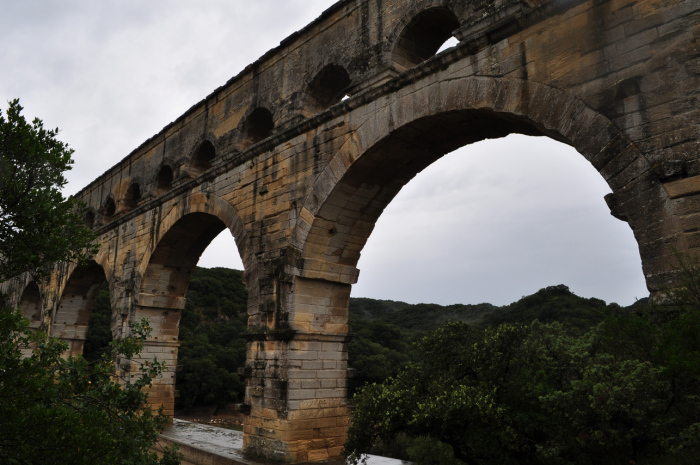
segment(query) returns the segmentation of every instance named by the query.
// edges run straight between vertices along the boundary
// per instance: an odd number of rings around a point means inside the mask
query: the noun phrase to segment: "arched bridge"
[[[249,303],[246,403],[251,407],[245,426],[245,449],[252,454],[288,461],[316,461],[340,454],[348,422],[346,398],[347,313],[351,287],[358,279],[357,261],[378,217],[399,190],[421,170],[450,151],[476,141],[515,133],[546,136],[573,146],[605,178],[613,193],[605,198],[614,216],[628,223],[638,242],[648,289],[653,293],[673,283],[672,250],[693,251],[700,245],[700,35],[700,1],[689,0],[342,0],[198,103],[77,194],[91,208],[86,220],[99,235],[100,251],[91,265],[58,264],[49,283],[34,283],[29,276],[4,284],[35,325],[71,342],[71,354],[81,353],[92,301],[104,280],[109,282],[113,310],[112,331],[116,338],[128,332],[128,322],[148,317],[155,330],[141,357],[176,363],[179,319],[191,273],[205,247],[225,228],[233,234],[244,264]],[[171,371],[154,386],[150,399],[172,413],[175,372]],[[435,54],[450,36],[459,40],[457,47]]]

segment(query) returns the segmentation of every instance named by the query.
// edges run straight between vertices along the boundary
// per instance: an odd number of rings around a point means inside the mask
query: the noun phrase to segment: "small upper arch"
[[[155,183],[155,194],[160,195],[164,194],[172,189],[172,185],[174,178],[174,174],[173,170],[170,166],[166,164],[161,167],[156,176]]]
[[[391,65],[399,71],[403,71],[419,64],[435,55],[443,44],[452,37],[452,32],[461,27],[458,18],[451,10],[443,6],[438,6],[425,9],[413,16],[410,20],[401,30],[393,45],[391,53]]]
[[[114,200],[114,197],[110,194],[105,201],[102,208],[102,217],[106,220],[114,216],[116,212],[116,204]]]
[[[331,106],[341,101],[351,83],[351,79],[344,67],[334,64],[328,64],[321,69],[313,78],[310,82],[305,91],[305,99],[303,109],[304,116],[310,116]]]
[[[267,108],[261,107],[257,107],[251,111],[242,123],[241,132],[241,149],[243,150],[261,141],[270,136],[274,127],[274,122],[272,113]]]
[[[131,182],[128,187],[123,199],[124,209],[128,211],[136,208],[138,204],[142,197],[142,194],[140,184],[137,182]]]
[[[83,218],[83,221],[86,226],[90,228],[93,228],[95,223],[95,214],[94,209],[90,208],[85,214]]]
[[[199,175],[213,166],[213,162],[216,157],[216,150],[214,144],[208,140],[203,140],[196,148],[191,158],[190,169],[191,174],[195,176]]]

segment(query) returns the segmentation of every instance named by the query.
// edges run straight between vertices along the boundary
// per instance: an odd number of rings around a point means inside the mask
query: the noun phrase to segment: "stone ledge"
[[[303,268],[299,272],[299,276],[308,279],[317,279],[345,284],[356,284],[358,280],[360,270],[353,266],[329,262],[323,260],[312,258],[305,258]]]
[[[173,425],[163,431],[157,443],[152,449],[157,452],[162,452],[161,447],[166,447],[177,443],[184,458],[183,465],[269,465],[269,461],[260,460],[247,456],[242,452],[243,438],[243,432],[194,423],[182,420],[174,419]],[[410,465],[408,462],[377,456],[368,456],[367,465]],[[322,463],[328,465],[344,465],[342,459],[332,459],[314,463]],[[310,465],[309,461],[298,465]]]
[[[692,195],[700,193],[700,175],[691,177],[663,184],[664,187],[670,198],[673,199]]]

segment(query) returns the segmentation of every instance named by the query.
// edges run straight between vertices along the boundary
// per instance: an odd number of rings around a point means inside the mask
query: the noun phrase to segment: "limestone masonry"
[[[81,354],[92,301],[104,280],[109,282],[113,310],[112,331],[116,338],[129,333],[128,322],[148,317],[155,330],[140,358],[165,360],[171,369],[153,387],[149,399],[172,415],[180,314],[192,270],[209,242],[226,227],[233,233],[244,264],[249,303],[246,406],[251,410],[244,429],[244,450],[251,454],[287,462],[318,461],[341,454],[348,423],[346,396],[348,302],[362,248],[384,208],[412,177],[446,153],[475,141],[517,133],[548,136],[572,146],[595,167],[613,190],[605,199],[613,215],[629,224],[638,242],[648,288],[652,294],[673,283],[672,250],[695,251],[700,245],[700,0],[342,0],[201,101],[77,194],[91,208],[87,220],[99,235],[100,252],[89,266],[58,264],[49,283],[34,283],[28,275],[2,285],[33,323],[70,342],[70,354]],[[119,370],[138,377],[138,360],[121,360]],[[436,55],[439,46],[453,35],[460,45]]]

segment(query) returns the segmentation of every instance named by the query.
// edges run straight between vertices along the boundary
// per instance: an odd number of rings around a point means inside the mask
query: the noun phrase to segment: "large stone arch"
[[[514,78],[448,77],[431,83],[408,86],[376,100],[372,106],[347,113],[348,135],[313,182],[299,204],[299,215],[289,240],[295,254],[293,285],[279,306],[285,309],[284,320],[288,333],[278,323],[251,337],[247,362],[252,374],[248,382],[247,400],[253,407],[245,429],[244,449],[249,452],[270,457],[292,455],[299,460],[337,455],[344,440],[346,424],[347,317],[351,287],[358,279],[357,261],[378,217],[401,188],[421,170],[445,154],[475,141],[517,133],[548,136],[575,147],[602,175],[614,191],[616,216],[627,218],[640,244],[657,240],[664,231],[652,230],[657,222],[649,216],[668,199],[657,179],[645,175],[651,164],[630,139],[611,122],[574,95],[537,82]],[[642,249],[642,260],[658,257],[659,248]],[[320,441],[308,449],[305,439],[318,433]],[[650,209],[643,214],[627,207],[630,202]]]
[[[358,279],[357,261],[379,215],[402,187],[421,170],[445,154],[467,144],[512,133],[547,136],[575,147],[598,171],[613,189],[613,214],[628,221],[640,245],[646,272],[654,267],[646,265],[666,252],[655,245],[669,230],[674,233],[673,219],[662,215],[668,196],[656,178],[646,175],[652,166],[633,142],[609,120],[574,95],[543,84],[521,79],[477,77],[454,77],[416,88],[411,85],[376,101],[372,110],[351,112],[346,119],[352,131],[315,180],[300,203],[298,219],[290,240],[299,257],[286,321],[294,337],[290,341],[265,335],[249,346],[248,364],[258,385],[248,391],[247,398],[253,402],[253,412],[246,425],[244,449],[264,456],[296,454],[295,449],[305,450],[303,438],[319,429],[324,440],[298,455],[301,459],[338,453],[338,446],[344,439],[346,418],[347,318],[351,287]],[[287,400],[282,409],[274,400],[282,390]],[[647,273],[649,287],[654,291],[653,281]],[[668,222],[659,229],[660,219]]]
[[[651,220],[625,206],[639,197],[668,200],[668,195],[657,180],[644,174],[652,167],[646,157],[629,138],[605,117],[571,94],[540,83],[519,79],[479,77],[469,77],[442,81],[415,91],[409,89],[401,90],[373,114],[372,118],[360,124],[316,179],[301,205],[301,214],[293,238],[304,259],[304,274],[350,284],[355,282],[358,272],[355,267],[361,250],[381,212],[407,181],[430,163],[456,148],[486,138],[501,137],[513,132],[548,136],[572,146],[592,164],[614,191],[609,202],[615,215],[628,221],[640,245],[645,273],[652,293],[659,288],[647,271],[654,269],[647,261],[658,259],[642,246],[651,239],[646,230]],[[404,168],[408,157],[415,166]],[[385,163],[383,172],[375,163]]]
[[[137,276],[143,277],[150,261],[152,255],[160,241],[176,222],[185,216],[192,213],[205,213],[217,217],[229,230],[234,238],[245,269],[244,274],[250,274],[256,268],[255,253],[247,231],[241,218],[235,208],[223,198],[212,192],[204,192],[198,191],[189,194],[187,197],[173,203],[154,229],[154,233],[143,256],[139,261]]]
[[[30,279],[23,288],[21,295],[18,300],[17,305],[20,309],[24,317],[29,320],[29,325],[27,329],[31,332],[40,330],[42,325],[44,309],[42,291],[36,281]],[[20,348],[23,357],[29,357],[35,347],[33,344],[29,346]]]
[[[59,300],[51,319],[50,335],[68,342],[69,346],[65,356],[71,356],[82,355],[93,304],[103,284],[107,279],[104,267],[93,260],[83,265],[70,264],[70,272],[61,292]]]
[[[33,281],[28,282],[23,291],[19,300],[19,306],[22,312],[23,316],[29,320],[29,329],[34,330],[39,329],[42,321],[42,296],[41,291],[37,283]]]
[[[157,407],[163,404],[166,415],[174,414],[175,372],[179,342],[179,324],[181,312],[185,304],[185,296],[189,280],[202,252],[221,231],[228,229],[234,237],[245,268],[245,278],[249,286],[255,286],[254,278],[256,274],[250,272],[256,268],[255,259],[247,233],[239,216],[233,207],[222,198],[212,193],[194,192],[182,201],[176,202],[155,229],[152,241],[139,263],[134,282],[134,292],[128,321],[140,321],[144,318],[149,320],[152,331],[141,354],[127,363],[122,363],[122,368],[133,376],[139,376],[139,363],[155,358],[166,363],[166,369],[162,377],[155,380],[149,394],[149,403]],[[128,333],[126,318],[123,323],[122,334]]]

